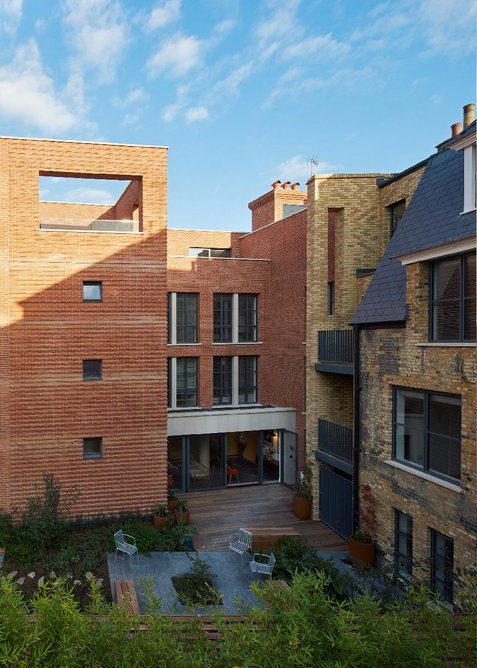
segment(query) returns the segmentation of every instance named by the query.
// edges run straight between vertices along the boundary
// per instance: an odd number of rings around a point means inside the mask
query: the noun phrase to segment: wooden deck
[[[336,551],[347,550],[347,543],[339,536],[320,521],[300,521],[294,515],[292,509],[293,491],[280,484],[265,484],[254,486],[230,487],[218,490],[196,492],[185,494],[190,506],[191,514],[191,524],[198,529],[198,534],[193,536],[194,548],[199,551],[218,551],[227,549],[229,535],[241,528],[254,527],[292,527],[300,533],[309,547],[327,551]]]

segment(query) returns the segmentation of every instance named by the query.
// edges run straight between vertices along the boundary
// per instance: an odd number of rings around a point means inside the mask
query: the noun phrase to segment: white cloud
[[[319,36],[309,37],[287,47],[283,52],[283,59],[287,60],[299,58],[306,58],[318,55],[331,59],[335,59],[343,56],[349,53],[351,49],[350,45],[336,40],[329,34]]]
[[[15,31],[22,19],[22,0],[0,0],[0,29],[7,33],[11,33]]]
[[[197,107],[193,107],[187,110],[186,115],[185,113],[187,123],[191,123],[205,120],[209,118],[209,114],[207,108],[203,106],[199,106]]]
[[[454,55],[466,55],[475,51],[475,32],[477,12],[477,5],[475,1],[463,3],[456,0],[421,0],[417,14],[423,25],[426,34],[430,52],[434,53]]]
[[[278,164],[274,169],[271,178],[280,178],[282,181],[287,180],[294,181],[300,179],[307,181],[313,173],[333,173],[337,171],[337,165],[329,162],[318,160],[318,165],[311,165],[311,157],[306,157],[299,155],[295,155]],[[313,158],[316,160],[316,156]]]
[[[291,35],[295,38],[300,35],[303,31],[297,22],[296,17],[299,8],[300,0],[288,0],[284,2],[281,0],[269,0],[266,7],[267,14],[267,18],[259,23],[254,31],[258,40],[258,45],[259,55],[263,58],[268,58],[279,49],[283,47],[283,39]]]
[[[200,40],[194,36],[184,36],[180,34],[176,34],[168,40],[164,41],[159,49],[148,61],[147,66],[150,76],[155,77],[161,72],[165,72],[176,77],[181,77],[197,66],[201,62],[202,54],[202,44]]]
[[[146,24],[146,30],[152,31],[165,26],[178,20],[180,15],[182,0],[166,0],[152,9]]]
[[[124,102],[128,104],[135,104],[147,101],[149,99],[149,95],[146,93],[142,87],[138,87],[131,90],[124,99]]]
[[[186,105],[186,100],[188,91],[188,87],[184,86],[178,86],[176,93],[176,101],[166,107],[162,115],[162,119],[166,122],[171,122],[180,112]]]
[[[214,86],[214,95],[221,95],[225,94],[229,95],[234,95],[238,93],[240,85],[244,81],[251,76],[253,69],[253,63],[250,61],[233,69],[228,75]]]
[[[110,191],[103,189],[91,187],[78,187],[66,191],[63,196],[63,201],[97,204],[114,204],[117,199]]]
[[[63,0],[64,23],[67,27],[69,39],[77,53],[74,58],[75,66],[87,70],[96,70],[101,80],[106,81],[113,79],[117,65],[124,56],[129,39],[129,31],[125,14],[121,5],[117,0]]]
[[[14,60],[8,65],[0,67],[0,116],[22,122],[41,131],[55,135],[61,135],[71,130],[80,120],[61,99],[55,90],[53,80],[44,72],[37,45],[35,40],[31,40],[17,49]]]

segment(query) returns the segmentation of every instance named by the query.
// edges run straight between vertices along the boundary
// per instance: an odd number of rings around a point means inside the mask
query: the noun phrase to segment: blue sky
[[[303,189],[310,174],[309,158],[318,160],[318,172],[397,172],[430,155],[435,145],[450,135],[450,124],[462,120],[462,105],[475,101],[475,32],[477,3],[452,0],[404,0],[385,2],[365,0],[0,0],[0,135],[57,138],[169,146],[168,218],[170,227],[248,230],[251,222],[247,202],[266,192],[275,179],[300,181]],[[108,199],[102,184],[79,184],[60,194],[67,199],[92,201]]]

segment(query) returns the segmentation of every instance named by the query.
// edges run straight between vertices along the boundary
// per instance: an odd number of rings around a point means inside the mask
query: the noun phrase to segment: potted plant
[[[167,462],[167,481],[168,487],[172,487],[174,484],[174,480],[173,478],[176,468],[171,462]]]
[[[181,497],[177,497],[177,503],[176,508],[174,512],[174,516],[176,523],[186,525],[190,524],[190,513],[188,504],[186,500]]]
[[[168,500],[167,504],[168,510],[172,513],[175,511],[177,506],[178,500],[175,494],[174,490],[173,490],[169,488],[168,491]]]
[[[170,518],[170,513],[168,508],[166,504],[158,504],[153,511],[153,516],[152,521],[154,526],[158,529],[163,528],[168,522]]]
[[[375,545],[373,539],[377,525],[377,521],[374,497],[369,483],[361,485],[361,498],[360,527],[354,531],[349,541],[349,546],[348,546],[350,557],[372,567],[375,562]]]
[[[293,501],[293,510],[296,517],[302,520],[307,520],[311,518],[312,510],[312,473],[310,465],[306,465],[302,473],[300,482],[297,484]]]

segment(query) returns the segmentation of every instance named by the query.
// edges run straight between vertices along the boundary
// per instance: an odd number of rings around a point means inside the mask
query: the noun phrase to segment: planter
[[[169,499],[167,503],[168,510],[172,513],[174,513],[177,507],[178,503],[178,499],[174,498],[175,499]]]
[[[190,512],[188,511],[181,511],[175,510],[174,513],[174,519],[177,525],[178,524],[189,525],[190,523]]]
[[[162,516],[154,514],[152,518],[152,522],[154,526],[158,529],[160,529],[167,525],[169,521],[169,516]]]
[[[353,538],[350,538],[348,548],[350,557],[355,560],[359,561],[370,566],[373,566],[375,562],[375,547],[374,543],[363,543],[358,541]]]
[[[312,508],[312,498],[305,498],[301,496],[295,495],[293,501],[293,511],[296,517],[301,520],[308,520],[311,518]]]

